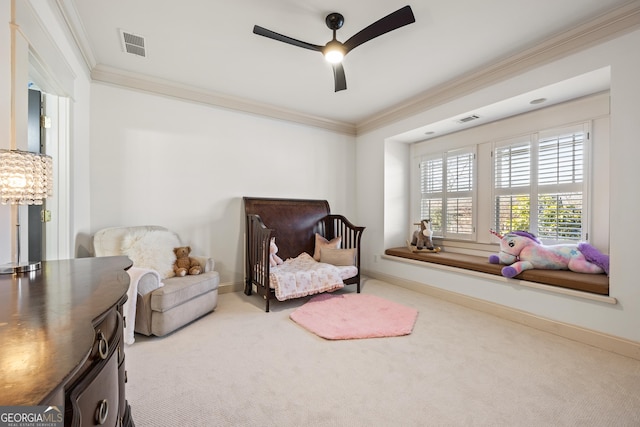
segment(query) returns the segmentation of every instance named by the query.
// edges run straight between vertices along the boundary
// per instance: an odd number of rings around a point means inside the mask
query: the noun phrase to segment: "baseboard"
[[[232,283],[223,283],[219,284],[218,290],[218,294],[222,294],[236,292],[240,292],[244,290],[244,283],[234,283],[230,282]]]
[[[383,281],[417,292],[489,314],[559,336],[638,360],[640,360],[640,343],[573,325],[544,318],[522,311],[498,304],[431,286],[418,282],[376,272],[368,271],[363,273],[367,277]]]

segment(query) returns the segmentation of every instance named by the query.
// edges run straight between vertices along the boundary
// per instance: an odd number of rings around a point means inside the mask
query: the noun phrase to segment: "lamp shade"
[[[53,189],[53,165],[52,158],[46,155],[18,150],[10,150],[0,149],[0,202],[3,204],[40,205],[44,199],[52,195]]]

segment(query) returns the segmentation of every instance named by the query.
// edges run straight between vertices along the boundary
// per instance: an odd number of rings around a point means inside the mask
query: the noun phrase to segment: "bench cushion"
[[[604,274],[592,274],[578,273],[566,270],[550,270],[534,269],[524,271],[514,278],[517,279],[546,284],[556,286],[603,295],[609,295],[609,278]],[[404,247],[386,249],[385,254],[399,257],[465,269],[496,275],[502,277],[501,271],[504,265],[494,264],[489,263],[488,257],[484,257],[471,255],[447,252],[433,253],[425,252],[415,253]]]

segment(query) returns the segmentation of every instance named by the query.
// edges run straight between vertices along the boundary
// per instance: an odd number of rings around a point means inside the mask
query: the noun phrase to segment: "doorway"
[[[28,92],[28,124],[27,129],[28,151],[46,154],[53,158],[53,195],[44,200],[42,205],[28,205],[28,213],[25,221],[28,227],[26,231],[27,237],[25,255],[31,261],[41,261],[73,258],[72,246],[69,237],[70,224],[69,187],[69,156],[68,152],[69,140],[69,98],[55,95],[46,91],[38,84],[30,82]]]
[[[28,247],[27,260],[34,262],[44,260],[45,238],[45,231],[43,226],[43,222],[46,198],[42,205],[28,205]],[[42,109],[42,95],[41,91],[37,89],[29,88],[28,103],[28,151],[36,153],[44,153],[41,116],[43,118]]]

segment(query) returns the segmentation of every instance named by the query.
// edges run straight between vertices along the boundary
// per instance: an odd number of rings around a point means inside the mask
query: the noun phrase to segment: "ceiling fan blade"
[[[335,84],[335,92],[347,89],[346,83],[346,79],[344,69],[341,63],[333,64],[333,68]]]
[[[307,49],[321,52],[323,47],[316,45],[304,42],[272,31],[264,28],[254,24],[253,33],[269,38],[289,44]]]
[[[370,25],[354,35],[345,42],[344,45],[346,52],[347,52],[366,42],[386,33],[404,26],[415,22],[415,18],[410,6],[408,5],[384,17]]]

